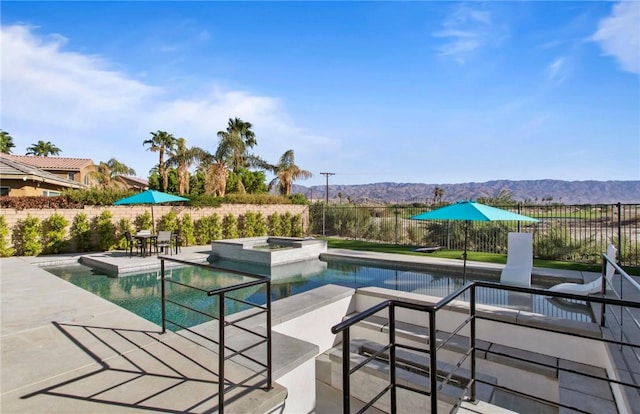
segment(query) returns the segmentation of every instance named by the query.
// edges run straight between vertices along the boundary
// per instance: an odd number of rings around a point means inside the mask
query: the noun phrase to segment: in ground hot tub
[[[243,238],[212,241],[212,257],[217,258],[245,262],[255,263],[270,266],[275,266],[309,260],[318,258],[320,254],[327,251],[327,241],[310,238],[280,237],[272,237],[264,236],[260,237]]]

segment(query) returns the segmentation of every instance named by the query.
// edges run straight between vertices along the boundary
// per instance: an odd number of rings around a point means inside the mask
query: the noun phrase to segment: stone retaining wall
[[[309,226],[309,210],[307,205],[287,204],[268,204],[264,205],[242,204],[224,204],[219,207],[195,207],[164,205],[153,206],[154,218],[157,223],[160,218],[173,210],[180,220],[184,214],[189,214],[194,222],[204,217],[217,214],[221,219],[230,214],[239,217],[249,211],[262,214],[265,219],[273,213],[284,214],[288,212],[292,215],[302,215],[303,234],[307,233]],[[5,216],[5,221],[9,229],[8,243],[12,244],[10,239],[12,230],[18,221],[24,219],[29,215],[44,220],[56,213],[66,218],[70,222],[67,232],[75,216],[81,213],[86,214],[90,223],[105,210],[109,210],[112,215],[112,223],[116,224],[122,219],[129,219],[132,224],[136,217],[151,209],[151,205],[132,205],[130,206],[86,206],[82,209],[27,209],[23,210],[7,209],[2,209],[0,215]]]

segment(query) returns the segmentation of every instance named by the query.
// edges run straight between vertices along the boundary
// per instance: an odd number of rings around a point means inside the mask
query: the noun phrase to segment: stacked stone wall
[[[230,214],[237,218],[249,211],[262,214],[266,218],[274,213],[283,214],[288,212],[292,215],[302,215],[303,233],[307,234],[309,226],[309,210],[307,205],[279,204],[253,205],[249,204],[226,204],[219,207],[204,207],[198,208],[194,207],[163,205],[153,206],[153,213],[156,224],[162,216],[174,211],[180,220],[184,214],[189,214],[194,222],[204,217],[217,214],[221,219]],[[84,212],[90,223],[106,209],[112,213],[112,221],[115,225],[122,219],[128,219],[132,224],[136,217],[151,209],[151,205],[132,205],[130,206],[86,206],[82,209],[27,209],[23,210],[7,209],[1,209],[0,214],[5,217],[5,221],[10,231],[8,244],[12,244],[10,239],[12,230],[19,220],[24,220],[28,215],[44,220],[57,213],[67,219],[70,223],[67,229],[67,234],[76,215]]]

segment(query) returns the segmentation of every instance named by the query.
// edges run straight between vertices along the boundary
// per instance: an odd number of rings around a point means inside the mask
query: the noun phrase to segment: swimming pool
[[[443,297],[463,286],[463,279],[440,272],[421,271],[363,265],[337,261],[322,261],[317,259],[290,266],[271,268],[254,264],[220,261],[215,265],[251,273],[272,276],[271,301],[287,297],[328,284],[334,284],[355,288],[373,286]],[[47,267],[47,271],[157,324],[161,325],[161,287],[159,271],[132,274],[120,277],[113,277],[79,264],[65,266]],[[590,310],[580,304],[559,303],[543,296],[514,293],[485,288],[480,288],[476,296],[479,303],[523,310],[559,318],[589,322],[593,320]],[[238,283],[242,278],[229,272],[215,271],[194,267],[169,268],[167,275],[171,279],[207,290]],[[216,299],[200,292],[174,284],[167,284],[167,297],[177,302],[186,304],[207,313],[216,314],[218,308]],[[174,305],[167,307],[168,318],[188,327],[209,321],[204,316],[192,313]],[[255,286],[234,292],[235,298],[257,304],[265,304],[265,287]],[[225,303],[229,314],[244,310],[248,307],[239,302],[230,300]]]

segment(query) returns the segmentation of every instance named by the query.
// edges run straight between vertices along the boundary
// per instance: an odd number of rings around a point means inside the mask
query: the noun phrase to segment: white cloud
[[[123,75],[108,69],[104,61],[97,57],[62,51],[67,40],[60,36],[50,36],[45,39],[34,36],[31,28],[24,26],[3,26],[1,30],[0,45],[2,52],[2,72],[3,116],[24,121],[35,121],[49,125],[63,125],[86,128],[105,117],[110,117],[120,112],[123,107],[137,106],[156,95],[160,90],[127,78]]]
[[[566,60],[563,56],[554,60],[547,68],[547,75],[549,80],[556,83],[562,83],[566,78],[566,72],[565,68],[566,64]]]
[[[463,64],[470,58],[475,51],[481,48],[490,42],[491,22],[491,14],[486,11],[476,10],[463,5],[459,7],[450,15],[445,20],[442,24],[443,29],[433,33],[433,37],[442,38],[446,41],[438,47],[440,56],[451,57],[457,62]]]
[[[213,151],[218,143],[216,133],[226,127],[228,118],[239,117],[252,123],[258,139],[257,154],[274,163],[287,149],[294,148],[299,165],[306,165],[305,154],[310,158],[315,155],[337,151],[338,141],[310,133],[292,122],[277,98],[258,96],[249,92],[224,90],[211,81],[201,88],[200,96],[166,90],[162,87],[147,84],[111,69],[106,59],[65,50],[69,42],[62,36],[39,36],[31,26],[1,26],[0,38],[2,53],[2,75],[1,79],[2,101],[1,114],[3,129],[11,133],[17,146],[14,153],[19,154],[28,146],[40,139],[50,140],[62,150],[61,156],[90,158],[97,162],[114,157],[135,169],[139,175],[145,176],[157,161],[157,155],[144,150],[142,141],[149,138],[150,131],[165,130],[179,137],[186,137],[189,146],[198,146]]]
[[[594,41],[598,42],[604,53],[615,58],[621,66],[622,70],[633,73],[640,74],[640,2],[636,1],[622,1],[614,6],[612,12],[611,16],[605,18],[600,21],[596,33],[591,37]]]

